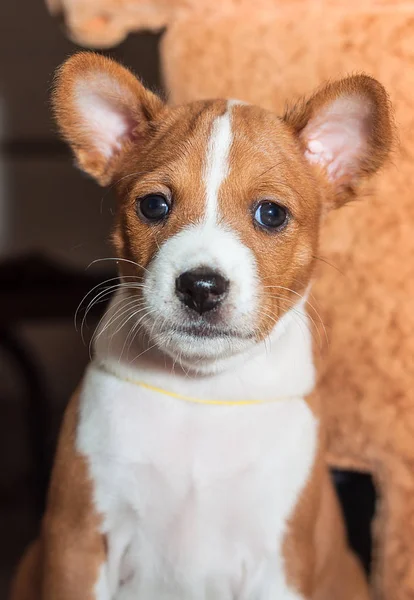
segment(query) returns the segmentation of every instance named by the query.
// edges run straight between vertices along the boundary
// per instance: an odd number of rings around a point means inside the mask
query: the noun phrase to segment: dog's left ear
[[[165,107],[161,99],[145,88],[142,84],[130,71],[111,59],[91,52],[80,52],[68,59],[57,72],[55,79],[52,103],[56,120],[62,134],[73,150],[79,167],[93,177],[102,185],[107,185],[113,180],[125,152],[133,143],[144,145],[154,123],[159,118]]]
[[[374,79],[365,75],[355,75],[329,84],[319,90],[308,100],[302,101],[286,112],[284,119],[299,138],[306,158],[312,164],[320,168],[332,187],[333,191],[334,206],[340,206],[354,196],[358,183],[363,179],[373,174],[382,166],[389,154],[393,143],[393,127],[389,100],[386,92],[382,85]]]

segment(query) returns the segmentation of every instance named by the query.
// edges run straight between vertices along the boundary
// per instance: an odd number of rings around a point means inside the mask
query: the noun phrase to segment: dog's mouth
[[[221,328],[204,323],[199,324],[181,325],[173,328],[174,333],[199,339],[224,339],[236,338],[241,339],[251,339],[254,335],[250,333],[245,333],[229,328]]]

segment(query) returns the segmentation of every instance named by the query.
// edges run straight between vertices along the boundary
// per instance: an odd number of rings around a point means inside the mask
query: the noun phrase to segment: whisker
[[[75,312],[74,321],[74,325],[77,332],[77,321],[78,315],[82,306],[87,298],[98,288],[102,288],[106,284],[112,281],[117,281],[117,283],[106,287],[99,293],[123,287],[133,286],[142,288],[142,289],[146,288],[145,284],[142,284],[137,281],[135,282],[123,282],[118,276],[106,280],[97,284],[87,292],[80,302]],[[125,276],[125,278],[131,278],[136,279],[136,276]],[[92,300],[89,307],[95,302]]]
[[[304,331],[300,323],[301,322],[296,321],[295,317],[302,316],[294,310],[296,309],[292,309],[293,313],[293,319],[294,323],[298,326],[301,331],[303,338],[306,339]],[[265,312],[264,314],[268,314],[266,315],[276,324],[279,322],[275,319],[269,314]]]
[[[100,328],[102,323],[107,315],[106,313],[103,315],[95,329],[89,344],[89,350],[90,356],[93,344],[96,343],[100,336],[120,318],[130,309],[126,309],[125,304],[126,303],[130,304],[131,298],[129,297],[125,297],[118,301],[115,305],[116,307],[119,306],[113,315],[111,315],[108,321],[102,329]]]
[[[145,322],[144,321],[148,316],[157,312],[157,309],[152,309],[150,310],[149,310],[137,320],[136,324],[133,327],[131,331],[131,336],[130,341],[127,352],[129,354],[131,348],[134,341],[144,327],[145,326]],[[150,340],[150,336],[146,331],[147,337],[148,335],[148,340]]]
[[[258,175],[257,179],[261,179],[261,178],[272,170],[278,167],[282,164],[288,162],[284,159],[281,159],[275,164],[268,168],[264,171]]]
[[[272,285],[274,286],[264,286],[265,289],[272,289],[270,288],[284,290],[292,293],[298,297],[302,300],[304,300],[304,296],[295,291],[290,288],[285,287],[277,285]],[[314,311],[317,316],[322,320],[316,308],[308,301],[310,300],[306,300],[306,302]]]
[[[122,177],[113,183],[110,187],[111,188],[118,184],[126,178],[135,176],[145,174],[145,171],[138,171],[126,175]]]
[[[126,346],[129,345],[126,352],[128,357],[134,337],[135,339],[134,333],[140,322],[140,318],[137,318],[130,329],[124,341],[124,343],[117,361],[120,362],[122,357],[124,354]],[[137,317],[137,315],[145,309],[145,307],[138,310],[131,309],[131,316],[126,319]],[[112,342],[112,336],[111,339]]]
[[[90,290],[84,296],[80,302],[75,312],[74,319],[74,323],[76,331],[77,329],[77,316],[80,309],[82,305],[88,296],[96,289],[112,281],[117,280],[119,279],[118,275],[117,277],[113,277],[108,279],[103,282],[99,283],[96,285]]]
[[[131,264],[147,272],[149,272],[147,268],[140,264],[136,262],[131,260],[118,257],[106,257],[108,258],[104,258],[96,259],[89,264],[87,268],[88,269],[93,265],[99,262],[109,261],[124,262]]]
[[[108,329],[114,325],[117,321],[121,319],[127,314],[135,307],[137,306],[138,299],[126,298],[128,304],[121,307],[117,310],[115,314],[113,314],[103,328],[99,332],[96,336],[95,341],[97,341],[100,336]],[[116,331],[111,333],[111,338],[122,329],[123,323]]]
[[[160,250],[160,246],[157,239],[156,232],[153,230],[151,229],[149,230],[153,237],[156,244],[158,250]]]
[[[312,255],[312,258],[316,260],[318,260],[326,264],[334,269],[343,276],[345,277],[346,276],[344,272],[340,270],[337,266],[333,264],[326,259],[325,258],[314,255]]]
[[[313,293],[312,294],[310,284],[307,288],[307,292],[312,299],[316,305],[320,305],[320,304]],[[298,278],[293,278],[292,281],[297,283],[299,285],[303,285],[303,282],[297,279]]]
[[[109,316],[108,313],[104,313],[98,325],[95,329],[95,332],[97,332],[102,321],[108,318],[108,320],[104,328],[99,330],[99,335],[100,335],[117,320],[118,315],[127,307],[125,306],[138,301],[138,298],[131,298],[131,296],[124,296],[113,305],[113,310]],[[118,308],[115,310],[116,306]]]
[[[89,303],[85,310],[81,323],[81,334],[83,337],[83,332],[86,320],[89,313],[93,306],[97,304],[105,299],[112,294],[113,291],[118,288],[118,284],[105,288],[96,294]]]
[[[135,315],[142,311],[146,310],[147,306],[143,303],[132,303],[118,316],[116,320],[120,320],[125,319],[119,323],[116,329],[111,334],[111,340],[117,335]]]
[[[108,286],[96,294],[96,295],[89,303],[85,311],[81,324],[81,334],[83,339],[83,331],[86,319],[90,311],[94,305],[100,302],[105,298],[113,293],[115,290],[123,288],[135,289],[142,289],[141,284],[131,283],[122,283],[122,282],[112,286]]]
[[[313,329],[306,320],[305,315],[294,309],[293,310],[294,316],[300,319],[303,324],[305,325],[312,337],[320,352],[322,348],[322,340],[319,329],[316,325],[314,321],[308,312],[307,316],[312,322],[314,326]],[[314,330],[319,338],[316,340]]]
[[[294,308],[295,304],[287,298],[279,295],[271,295],[268,297],[273,298],[280,299],[288,304],[285,310],[291,310],[304,319],[304,315],[303,315],[298,311]],[[319,339],[318,346],[320,350],[322,347],[322,340],[320,331],[318,325],[313,318],[309,311],[307,311],[307,317],[311,320],[313,324]],[[314,309],[310,303],[309,304],[313,309],[316,314],[323,329],[326,342],[329,346],[329,340],[326,328],[318,312]]]
[[[148,309],[145,305],[144,307],[137,307],[137,311],[132,308],[130,309],[131,313],[118,328],[116,332],[113,333],[111,337],[111,341],[115,334],[127,324],[129,320],[136,318],[139,314]],[[126,337],[119,357],[119,361],[121,359],[124,353],[126,345],[131,337],[132,333],[135,329],[138,323],[140,323],[140,318],[138,318],[131,328]],[[132,340],[128,348],[128,354],[132,344]],[[150,314],[150,311],[146,314]]]
[[[115,186],[125,179],[129,177],[131,177],[144,174],[145,172],[143,171],[139,171],[141,172],[135,172],[124,176],[119,179],[111,184],[108,188],[104,194],[101,199],[100,206],[100,211],[102,215],[102,208],[104,199],[106,198],[108,194],[112,191]]]
[[[140,318],[137,324],[139,326],[136,332],[135,337],[138,335],[145,326],[145,322],[144,322],[147,317],[152,314],[157,313],[157,309],[153,308],[143,315]],[[150,340],[150,335],[147,331],[147,334]]]
[[[154,343],[154,344],[150,346],[143,351],[134,358],[130,363],[131,364],[134,362],[143,355],[148,352],[152,349],[156,347],[157,345],[157,343]]]
[[[128,344],[127,355],[128,355],[134,339],[135,339],[134,333],[140,324],[141,322],[141,317],[136,319],[129,331],[125,339],[119,360],[121,359],[125,350],[126,345]],[[148,307],[143,306],[145,307],[138,310],[134,310],[128,319],[138,317],[136,316]]]
[[[102,323],[107,316],[107,313],[105,312],[100,319],[97,325],[96,326],[92,336],[91,337],[89,344],[89,355],[91,358],[92,354],[92,346],[95,340],[97,333],[100,329]],[[118,300],[114,306],[114,308],[118,306],[127,300],[127,298],[120,298],[122,299]]]
[[[309,313],[304,314],[299,311],[295,308],[295,304],[287,298],[282,296],[272,295],[274,296],[270,296],[282,301],[288,305],[282,308],[287,311],[289,310],[293,312],[294,317],[299,318],[303,324],[304,323],[311,334],[314,340],[317,345],[319,352],[322,348],[322,341],[319,329],[317,325],[312,317]],[[318,336],[318,339],[315,338],[315,333],[306,320],[306,316],[311,320]],[[264,311],[264,313],[276,323],[276,321],[273,317],[269,312]],[[328,338],[326,341],[328,342]],[[303,335],[303,329],[302,332]]]

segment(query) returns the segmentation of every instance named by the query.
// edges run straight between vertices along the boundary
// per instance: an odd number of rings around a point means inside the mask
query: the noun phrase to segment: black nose
[[[205,267],[202,267],[182,274],[176,279],[176,292],[181,301],[190,308],[198,312],[200,315],[215,308],[225,297],[229,287],[229,281],[218,273]]]

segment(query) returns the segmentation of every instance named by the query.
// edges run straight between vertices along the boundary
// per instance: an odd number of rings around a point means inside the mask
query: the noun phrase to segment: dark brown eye
[[[277,203],[269,201],[262,201],[257,207],[254,214],[254,218],[257,224],[266,229],[280,229],[287,223],[288,215],[287,209]]]
[[[137,209],[138,215],[144,217],[145,221],[155,222],[159,222],[165,219],[168,215],[171,209],[170,201],[162,194],[150,194],[137,200]]]

